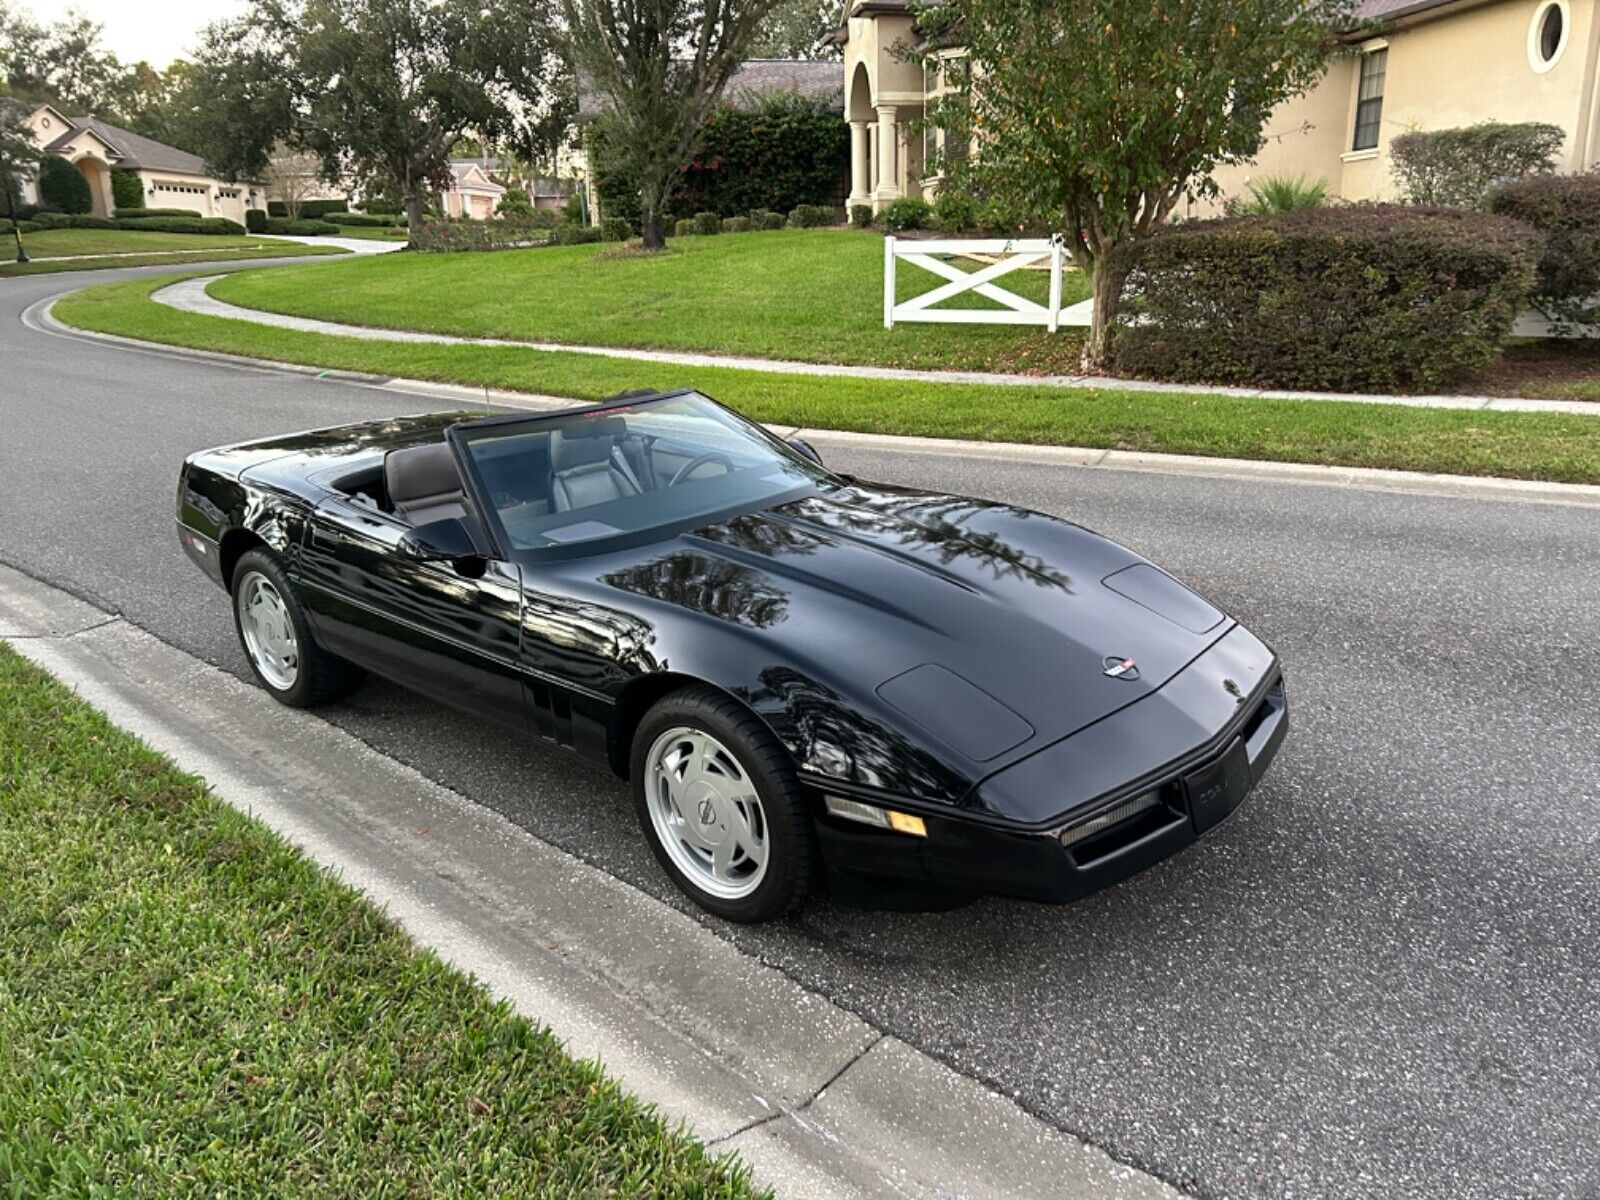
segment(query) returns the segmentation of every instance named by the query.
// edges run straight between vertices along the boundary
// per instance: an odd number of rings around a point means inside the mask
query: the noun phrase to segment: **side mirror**
[[[785,440],[789,446],[806,458],[819,466],[823,465],[822,458],[816,449],[806,440],[796,437],[791,437]]]
[[[483,556],[463,519],[451,517],[419,525],[400,537],[397,548],[402,555],[415,561],[455,561],[478,558]]]

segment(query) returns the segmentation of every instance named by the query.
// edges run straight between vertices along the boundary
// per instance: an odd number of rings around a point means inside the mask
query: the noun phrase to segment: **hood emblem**
[[[1105,657],[1103,674],[1109,677],[1131,682],[1138,679],[1140,674],[1137,664],[1132,657],[1112,656]]]

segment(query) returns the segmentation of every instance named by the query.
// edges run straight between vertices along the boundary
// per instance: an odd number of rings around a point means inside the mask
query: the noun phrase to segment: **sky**
[[[42,23],[53,23],[72,8],[104,26],[102,44],[126,64],[144,60],[160,70],[191,47],[200,29],[215,19],[237,16],[245,8],[245,0],[21,0],[12,7],[30,11]]]

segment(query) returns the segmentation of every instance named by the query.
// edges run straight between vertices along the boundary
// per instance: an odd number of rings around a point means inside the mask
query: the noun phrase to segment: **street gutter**
[[[312,715],[282,707],[261,691],[98,608],[9,567],[0,566],[0,635],[120,726],[209,783],[219,798],[268,825],[386,909],[413,937],[554,1032],[577,1058],[597,1058],[621,1084],[716,1149],[736,1151],[779,1196],[824,1199],[892,1196],[1106,1200],[1180,1200],[1181,1192],[1024,1112],[1015,1104],[737,950],[706,924],[567,854]]]

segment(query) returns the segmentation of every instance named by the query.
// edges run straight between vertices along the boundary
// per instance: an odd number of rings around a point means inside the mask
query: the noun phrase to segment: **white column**
[[[868,191],[869,197],[875,197],[879,184],[878,168],[879,164],[879,126],[874,122],[869,125],[868,136],[869,145],[868,152]]]
[[[878,109],[878,148],[879,156],[878,185],[875,197],[879,207],[902,195],[898,183],[898,156],[897,107],[892,105],[880,105]]]
[[[851,188],[848,200],[849,205],[866,204],[870,199],[870,176],[871,170],[869,154],[869,123],[865,121],[851,121]]]

